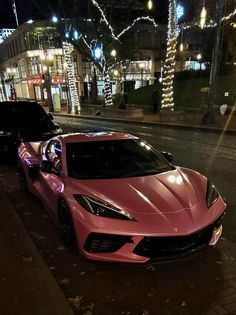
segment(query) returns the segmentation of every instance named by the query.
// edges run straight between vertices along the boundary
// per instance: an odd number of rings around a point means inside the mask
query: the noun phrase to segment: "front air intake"
[[[93,253],[94,253],[114,252],[120,249],[121,247],[127,243],[131,243],[133,242],[131,237],[130,236],[116,235],[105,234],[95,233],[90,233],[85,243],[84,249],[88,252]]]

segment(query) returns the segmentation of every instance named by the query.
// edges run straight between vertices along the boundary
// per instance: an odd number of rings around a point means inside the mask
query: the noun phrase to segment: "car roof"
[[[36,106],[34,105],[39,106],[41,105],[36,102],[32,101],[2,101],[4,102],[0,102],[0,108],[4,107],[5,109],[5,107],[12,108],[22,108],[22,107],[24,108],[28,106],[33,106],[31,105]]]
[[[63,139],[65,143],[69,143],[84,142],[93,141],[122,140],[133,139],[137,139],[139,138],[135,136],[130,134],[117,132],[109,131],[93,131],[91,132],[87,131],[89,132],[71,133],[67,134],[63,134],[59,136],[58,137]]]

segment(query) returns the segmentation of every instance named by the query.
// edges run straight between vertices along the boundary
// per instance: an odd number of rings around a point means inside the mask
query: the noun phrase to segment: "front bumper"
[[[95,232],[89,233],[81,249],[81,251],[87,259],[97,260],[119,262],[129,262],[144,263],[151,260],[160,261],[169,261],[183,258],[190,256],[206,247],[213,246],[218,242],[222,232],[222,220],[224,213],[213,223],[196,232],[189,235],[173,236],[169,236],[137,235],[110,234]]]

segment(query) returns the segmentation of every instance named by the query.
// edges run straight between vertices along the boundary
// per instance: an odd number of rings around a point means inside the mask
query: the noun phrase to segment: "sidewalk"
[[[5,315],[72,315],[74,314],[53,277],[50,273],[27,233],[22,223],[18,217],[0,184],[0,214],[0,280],[0,314]]]
[[[236,134],[236,115],[224,115],[226,116],[216,115],[215,118],[215,124],[209,126],[201,125],[201,121],[202,115],[192,117],[186,114],[186,120],[182,120],[181,116],[179,121],[164,120],[157,114],[145,114],[141,117],[128,118],[122,118],[121,115],[122,112],[119,112],[119,116],[114,117],[114,112],[112,117],[109,117],[109,113],[105,116],[96,115],[96,113],[94,112],[87,113],[83,111],[77,115],[75,114],[68,114],[64,109],[60,112],[54,112],[53,115],[57,121],[62,123],[66,118],[75,123],[77,119],[87,119],[94,120],[109,121],[126,122],[132,124],[140,124],[148,126],[152,126],[165,127],[176,129],[195,130],[207,131],[217,133]]]

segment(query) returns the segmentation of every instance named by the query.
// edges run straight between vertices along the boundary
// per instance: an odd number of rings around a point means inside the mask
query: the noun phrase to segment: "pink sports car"
[[[21,144],[19,148],[19,170],[22,187],[39,197],[44,205],[58,225],[66,245],[71,249],[76,248],[88,259],[121,262],[130,262],[143,263],[153,260],[166,260],[179,258],[196,252],[205,247],[215,245],[219,239],[222,232],[222,218],[225,212],[226,205],[213,184],[204,176],[190,169],[171,165],[172,156],[168,153],[157,151],[144,141],[132,135],[128,134],[109,132],[88,132],[83,133],[68,134],[56,136],[46,142],[26,142]]]

